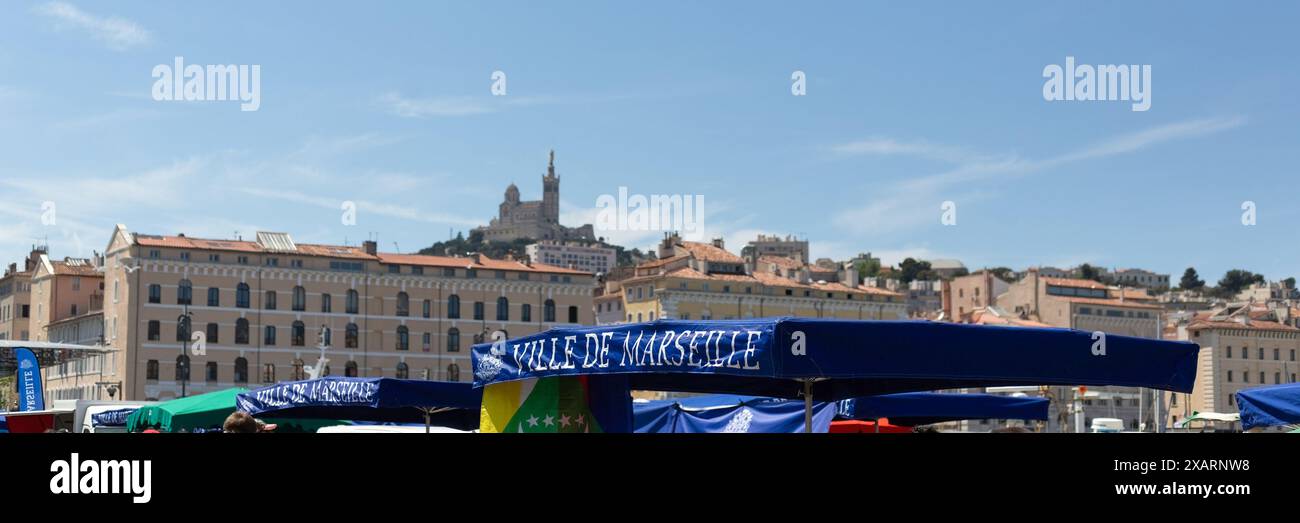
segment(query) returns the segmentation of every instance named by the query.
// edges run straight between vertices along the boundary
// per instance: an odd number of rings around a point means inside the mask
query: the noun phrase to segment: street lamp
[[[177,372],[179,380],[181,383],[181,392],[180,397],[186,397],[186,387],[189,376],[190,368],[190,361],[186,350],[189,339],[192,335],[192,314],[188,309],[188,304],[185,304],[182,314],[178,316],[178,325],[183,326],[185,334],[180,341],[180,357],[177,364]]]

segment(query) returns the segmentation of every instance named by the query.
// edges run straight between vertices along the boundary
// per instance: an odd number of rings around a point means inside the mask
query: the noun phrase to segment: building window
[[[332,298],[330,294],[321,294],[321,313],[332,313]]]
[[[299,358],[293,359],[292,370],[292,380],[297,381],[306,380],[305,365],[303,360]]]
[[[354,323],[350,323],[346,326],[345,337],[345,348],[357,348],[358,346],[359,331],[358,326]]]
[[[276,343],[276,327],[269,325],[265,326],[264,333],[264,345],[270,346],[274,346]]]
[[[178,283],[177,300],[177,305],[192,305],[192,285],[189,279],[183,279]]]
[[[400,265],[389,265],[388,268],[388,272],[391,274],[399,274],[401,273],[401,269]]]
[[[250,341],[250,333],[248,320],[244,318],[240,318],[236,320],[235,344],[247,345]]]
[[[460,318],[460,299],[458,295],[453,294],[448,297],[447,310],[447,318],[452,319],[456,319]]]
[[[1233,381],[1233,371],[1229,370],[1228,370],[1226,375],[1227,381],[1227,382],[1232,383]]]
[[[358,377],[358,367],[356,361],[348,361],[345,366],[345,377]]]
[[[447,352],[459,352],[460,348],[460,333],[458,328],[453,327],[448,330],[447,335],[447,344],[446,348]]]
[[[460,381],[459,376],[459,366],[454,363],[448,365],[447,370],[447,380],[452,382],[456,382]]]
[[[509,299],[503,296],[497,299],[496,310],[496,319],[499,321],[509,321]]]
[[[473,320],[484,320],[484,311],[485,307],[483,302],[479,301],[475,301],[473,305]]]
[[[351,314],[357,314],[359,309],[359,297],[357,291],[353,289],[347,291],[346,306],[346,313]]]
[[[159,364],[157,360],[148,360],[146,366],[146,379],[149,380],[155,380],[155,381],[159,379]]]
[[[305,311],[306,307],[306,294],[305,289],[301,286],[294,286],[292,297],[292,310],[297,311]]]
[[[1260,384],[1264,384],[1266,383],[1265,372],[1261,370],[1258,374]]]
[[[396,350],[403,351],[409,350],[409,330],[405,325],[397,327],[397,341]]]
[[[264,294],[265,297],[263,307],[266,310],[277,310],[277,293],[273,290],[267,290]]]
[[[1241,358],[1244,359],[1248,359],[1248,354],[1249,352],[1248,347],[1243,347],[1242,350]]]
[[[237,383],[248,383],[248,362],[246,358],[242,357],[237,357],[235,361],[234,376],[234,381]]]
[[[431,337],[431,333],[425,332],[422,337],[422,351],[427,353],[431,351],[432,340]]]
[[[526,322],[531,322],[531,305],[526,303],[521,305],[521,321]]]
[[[1273,360],[1278,361],[1280,360],[1280,349],[1276,348],[1275,348],[1273,352]]]
[[[219,288],[215,287],[210,287],[207,292],[207,306],[212,307],[220,307],[220,292]]]
[[[161,285],[157,284],[150,284],[148,290],[148,302],[155,304],[161,303]]]
[[[1281,373],[1279,372],[1275,372],[1274,381],[1275,384],[1280,384],[1281,382]]]
[[[236,308],[250,308],[250,287],[245,283],[239,283],[236,290]]]
[[[181,342],[187,342],[191,340],[191,320],[189,316],[183,316],[178,320],[176,332],[176,341]]]
[[[425,318],[431,318],[431,300],[426,299],[422,301],[422,316]]]
[[[268,363],[263,365],[263,369],[262,380],[263,383],[275,383],[275,365],[272,363]]]
[[[188,355],[182,354],[176,358],[175,380],[180,381],[190,381],[190,374],[189,370],[190,366],[190,360]]]
[[[1232,347],[1227,345],[1226,349],[1225,358],[1229,358],[1228,359],[1232,358]]]
[[[296,321],[292,323],[291,334],[291,346],[305,346],[305,324],[301,321]]]
[[[568,309],[568,322],[574,324],[579,323],[579,310],[577,306],[570,306]]]
[[[1258,359],[1260,360],[1264,360],[1265,358],[1265,350],[1263,347],[1259,347],[1261,348],[1258,348]]]
[[[398,292],[396,300],[396,315],[400,317],[405,317],[409,316],[409,295],[405,292]]]
[[[555,322],[556,310],[556,306],[554,300],[548,299],[544,302],[543,321],[546,322]]]
[[[219,343],[219,327],[217,323],[208,323],[206,327],[206,342],[209,343],[215,344]]]
[[[160,322],[157,320],[150,320],[148,323],[148,341],[160,341]]]
[[[207,382],[213,383],[219,381],[219,375],[218,364],[214,361],[210,361],[205,364],[206,373],[205,371],[205,378]]]
[[[396,367],[396,378],[401,379],[409,379],[409,366],[404,362],[399,362]]]

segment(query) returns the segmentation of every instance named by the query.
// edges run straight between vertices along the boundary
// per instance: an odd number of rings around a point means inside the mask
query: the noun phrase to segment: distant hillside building
[[[617,262],[617,254],[615,249],[594,244],[587,244],[580,242],[566,242],[547,240],[528,245],[526,251],[530,260],[549,265],[579,270],[584,272],[608,274]]]
[[[523,238],[543,240],[595,240],[594,228],[590,223],[576,228],[565,227],[559,223],[560,179],[555,173],[554,158],[554,151],[551,151],[547,174],[542,178],[543,198],[539,201],[521,201],[519,189],[512,183],[505,192],[504,201],[500,204],[498,217],[491,220],[489,225],[472,229],[476,232],[481,232],[485,241],[501,241],[506,242]]]
[[[761,234],[754,240],[749,242],[746,246],[742,248],[741,255],[752,267],[763,256],[776,256],[795,259],[801,262],[810,262],[809,245],[808,240],[801,240],[792,235],[783,238],[777,235],[767,235]]]

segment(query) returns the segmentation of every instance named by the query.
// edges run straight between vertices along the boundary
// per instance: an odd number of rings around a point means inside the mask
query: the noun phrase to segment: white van
[[[1124,431],[1124,423],[1122,419],[1112,418],[1094,418],[1090,427],[1090,432],[1095,433],[1118,433]]]

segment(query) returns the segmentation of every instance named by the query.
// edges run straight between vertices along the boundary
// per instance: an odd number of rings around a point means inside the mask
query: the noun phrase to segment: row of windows
[[[1111,309],[1104,309],[1100,308],[1094,309],[1090,307],[1079,307],[1079,314],[1084,315],[1091,315],[1124,318],[1122,317],[1148,319],[1152,317],[1150,312],[1144,311],[1121,310]]]
[[[175,381],[191,381],[190,360],[187,354],[176,357]],[[249,379],[247,358],[240,357],[235,359],[234,383],[248,383]],[[307,379],[303,359],[296,359],[292,362],[290,380],[298,381]],[[210,361],[205,363],[205,381],[216,382],[220,381],[218,362]],[[263,364],[262,383],[276,383],[276,364]],[[146,366],[146,380],[159,380],[159,360],[148,360]],[[446,367],[447,381],[460,381],[459,364],[452,363]],[[404,362],[399,362],[396,367],[396,377],[400,379],[410,379],[409,365]],[[358,364],[354,361],[348,361],[345,366],[345,377],[358,377]],[[330,366],[326,365],[321,376],[329,376],[331,372]]]
[[[705,292],[711,292],[711,283],[702,283],[701,290]],[[824,297],[828,299],[834,299],[840,296],[833,292],[825,292]],[[804,297],[813,297],[813,291],[808,289],[803,289],[801,295]],[[721,290],[722,293],[731,293],[732,289],[731,285],[722,285]],[[788,288],[784,289],[784,296],[795,296],[795,290]],[[843,298],[847,300],[854,300],[854,293],[844,293]],[[744,294],[752,294],[753,289],[751,285],[744,287]],[[684,290],[688,290],[688,284],[685,282],[679,282],[679,289]],[[892,302],[895,297],[887,295],[883,301]],[[649,297],[653,297],[653,289],[651,286],[648,293]],[[773,289],[766,289],[766,294],[771,296]],[[643,297],[639,288],[637,291],[637,298]],[[870,301],[870,297],[865,298]]]
[[[238,345],[247,345],[250,341],[248,319],[240,318],[236,320],[234,343]],[[301,321],[295,321],[291,326],[290,346],[305,346],[306,338],[305,324]],[[183,317],[176,324],[176,342],[191,342],[191,320],[187,317]],[[345,329],[345,348],[358,348],[359,327],[354,323],[349,323]],[[460,349],[460,330],[452,326],[447,332],[446,351],[457,353]],[[396,350],[410,350],[410,332],[408,327],[403,325],[397,328]],[[218,323],[207,323],[205,331],[205,342],[215,344],[220,343],[220,329]],[[277,344],[277,326],[268,325],[263,328],[263,345],[272,346]],[[147,323],[147,336],[149,341],[160,341],[161,321],[152,320]],[[422,340],[422,350],[428,353],[431,349],[432,333],[424,332]],[[332,345],[331,330],[325,329],[325,345]]]
[[[181,305],[193,305],[192,294],[192,283],[188,280],[182,280],[178,283],[176,304]],[[396,297],[395,315],[402,317],[410,317],[410,299],[407,292],[399,292]],[[292,297],[291,310],[306,311],[306,289],[297,285],[291,292]],[[245,283],[239,283],[236,289],[236,308],[250,308],[250,287]],[[447,300],[447,319],[457,319],[461,317],[460,297],[453,293]],[[345,308],[347,314],[359,314],[359,293],[355,290],[347,290]],[[509,298],[499,297],[497,301],[496,321],[510,321]],[[278,306],[278,293],[273,290],[266,290],[262,305],[263,310],[276,310]],[[547,299],[544,303],[543,322],[556,322],[555,300]],[[207,307],[221,307],[220,288],[212,287],[207,290]],[[148,302],[158,304],[162,302],[162,288],[160,284],[151,284],[148,289]],[[321,313],[332,313],[332,295],[321,294]],[[521,309],[521,321],[532,322],[531,304],[522,304]],[[484,320],[484,302],[474,302],[474,320]],[[427,299],[422,302],[422,315],[426,318],[432,317],[432,301]],[[568,323],[578,323],[578,306],[569,306],[568,311]]]
[[[1095,289],[1091,288],[1068,287],[1052,285],[1047,285],[1046,294],[1060,296],[1074,296],[1090,298],[1099,298],[1103,299],[1108,298],[1107,291],[1104,287]]]
[[[1250,378],[1250,374],[1247,370],[1240,373],[1241,381],[1244,383],[1251,383]],[[1282,372],[1274,372],[1273,379],[1273,384],[1282,384]],[[1266,373],[1261,370],[1258,374],[1258,384],[1266,384]],[[1230,383],[1234,382],[1234,371],[1228,370],[1226,373],[1226,380]],[[1293,383],[1296,382],[1296,374],[1291,372],[1289,383]]]
[[[1240,352],[1240,359],[1249,359],[1249,347],[1241,347]],[[1277,361],[1281,360],[1280,355],[1281,353],[1279,347],[1272,349],[1272,360]],[[1257,349],[1258,360],[1266,360],[1266,349],[1262,347]],[[1225,350],[1225,358],[1232,358],[1234,352],[1232,346],[1227,346]],[[1289,361],[1296,361],[1296,349],[1289,349]]]

